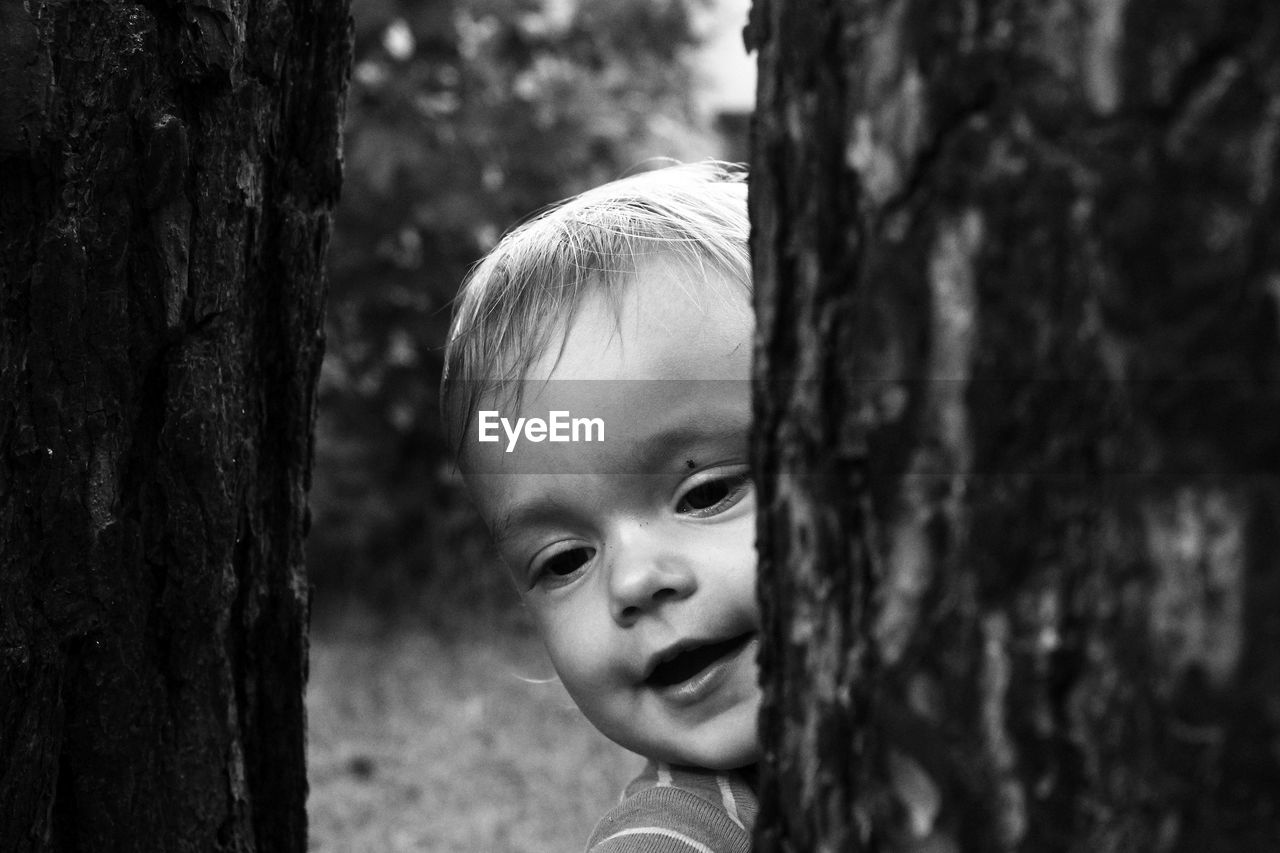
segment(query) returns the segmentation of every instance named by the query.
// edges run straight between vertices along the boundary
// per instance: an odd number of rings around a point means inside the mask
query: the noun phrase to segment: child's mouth
[[[754,636],[752,631],[723,641],[693,646],[680,651],[674,656],[657,664],[645,680],[652,687],[663,688],[686,682],[720,661],[731,656],[743,648]]]

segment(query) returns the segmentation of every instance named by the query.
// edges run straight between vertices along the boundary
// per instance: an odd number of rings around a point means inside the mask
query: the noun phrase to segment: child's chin
[[[723,761],[717,762],[718,766],[710,769],[732,769],[757,763],[762,758],[762,749],[753,732],[738,748],[727,753]]]
[[[677,750],[675,754],[665,759],[670,763],[695,766],[713,770],[729,770],[757,763],[763,753],[753,730],[734,736],[728,732],[725,737],[712,743],[691,745],[686,748]]]

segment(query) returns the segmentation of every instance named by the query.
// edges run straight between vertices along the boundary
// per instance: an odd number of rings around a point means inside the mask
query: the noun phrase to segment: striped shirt
[[[716,771],[650,761],[642,773],[627,786],[619,803],[598,822],[587,846],[587,853],[750,853],[752,846],[752,830],[758,811],[757,799],[742,771]]]

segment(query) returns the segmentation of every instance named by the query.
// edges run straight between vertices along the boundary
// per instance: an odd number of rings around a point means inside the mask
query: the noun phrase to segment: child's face
[[[584,303],[568,331],[565,348],[534,365],[529,381],[520,413],[486,405],[514,424],[517,416],[546,418],[554,410],[604,421],[604,442],[533,442],[523,435],[507,453],[509,439],[478,444],[474,424],[465,450],[471,487],[565,686],[591,722],[612,740],[649,758],[718,769],[742,766],[758,759],[756,719],[760,700],[756,661],[759,615],[755,597],[754,492],[747,475],[752,317],[745,295],[718,274],[709,282],[683,266],[655,261],[643,265],[616,305],[594,298]]]

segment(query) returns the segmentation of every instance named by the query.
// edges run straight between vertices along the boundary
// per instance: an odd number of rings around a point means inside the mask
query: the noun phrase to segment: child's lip
[[[717,660],[730,655],[746,645],[755,635],[754,630],[726,637],[703,639],[687,639],[676,642],[650,656],[645,666],[642,681],[651,684],[655,673],[659,666],[678,657],[684,653],[710,647],[723,647],[707,649]]]

